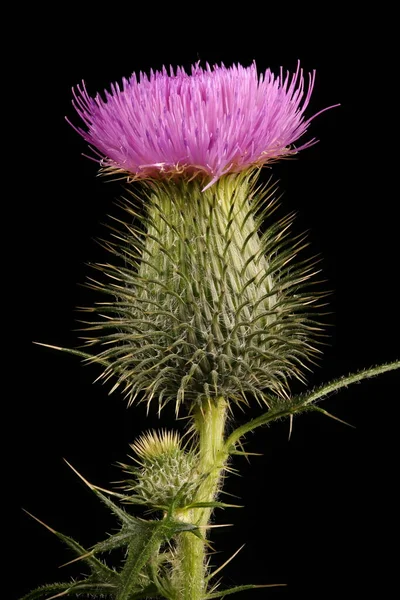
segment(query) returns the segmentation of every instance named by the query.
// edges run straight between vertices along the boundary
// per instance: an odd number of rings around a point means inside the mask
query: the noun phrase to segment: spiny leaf
[[[92,572],[108,580],[115,580],[118,576],[116,572],[108,567],[102,562],[92,555],[92,553],[83,547],[72,538],[58,532],[41,521],[36,517],[27,511],[25,511],[28,515],[39,523],[60,539],[78,555],[78,559],[82,559],[90,568]]]
[[[109,552],[122,547],[127,547],[135,540],[139,538],[144,539],[150,535],[153,529],[160,521],[151,521],[137,520],[134,526],[127,527],[123,526],[122,530],[118,533],[110,536],[106,539],[94,545],[90,551],[61,566],[65,566],[74,563],[80,560],[85,560],[87,563],[92,556],[99,553]],[[172,537],[179,533],[193,531],[197,530],[197,526],[191,524],[177,521],[173,524],[170,530],[166,530],[167,537]],[[112,570],[111,574],[116,574]]]
[[[143,569],[150,559],[153,553],[156,552],[163,538],[162,531],[162,521],[143,524],[141,530],[138,529],[137,534],[131,538],[128,548],[127,557],[123,568],[121,572],[121,585],[119,591],[118,600],[128,600],[130,596],[131,591],[140,586],[140,576]]]
[[[121,585],[118,596],[118,600],[130,600],[131,596],[131,590],[139,585],[139,578],[142,571],[151,558],[158,550],[162,542],[168,541],[177,533],[184,531],[189,531],[196,528],[192,525],[180,522],[175,522],[167,518],[159,521],[143,522],[143,530],[131,539],[128,550],[127,558],[121,574]]]
[[[394,362],[363,370],[357,373],[336,379],[329,383],[323,385],[308,393],[296,396],[283,402],[278,398],[268,397],[268,402],[271,407],[269,411],[258,417],[239,427],[229,435],[225,443],[226,452],[230,452],[235,449],[235,445],[242,436],[258,427],[278,419],[295,415],[310,410],[317,410],[333,418],[337,418],[312,405],[315,402],[326,398],[331,394],[354,383],[400,368],[400,361],[394,361]]]
[[[35,589],[24,596],[21,600],[37,600],[48,599],[50,594],[53,594],[54,598],[54,592],[58,593],[67,590],[71,587],[71,582],[66,583],[57,583],[45,585]]]
[[[89,583],[82,581],[84,582],[52,584],[40,587],[26,595],[20,600],[54,600],[58,598],[71,596],[84,595],[88,597],[92,595],[110,596],[114,596],[116,589],[114,585],[106,583]],[[52,592],[58,592],[55,594]],[[50,596],[47,594],[53,594]]]
[[[123,509],[119,507],[100,491],[100,489],[87,481],[70,463],[64,459],[66,463],[74,472],[101,500],[117,517],[121,522],[128,526],[133,525],[139,519],[136,519],[130,515]]]
[[[124,530],[119,533],[110,536],[107,539],[94,545],[90,551],[83,555],[75,559],[61,565],[63,567],[77,562],[81,560],[87,561],[88,557],[93,557],[95,554],[112,551],[112,550],[129,545],[133,535],[136,535],[137,531],[135,530]]]

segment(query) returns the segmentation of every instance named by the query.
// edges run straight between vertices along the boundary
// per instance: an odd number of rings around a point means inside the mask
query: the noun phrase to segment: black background
[[[110,5],[100,24],[76,14],[36,13],[26,48],[27,84],[22,91],[30,94],[29,110],[22,111],[21,125],[30,131],[28,176],[23,167],[16,194],[23,198],[24,260],[16,265],[26,349],[22,355],[16,350],[16,380],[10,400],[14,446],[11,452],[13,502],[18,523],[18,562],[24,568],[17,581],[16,598],[38,585],[79,575],[79,566],[57,569],[71,557],[58,540],[21,511],[22,507],[55,528],[89,546],[115,527],[112,518],[62,461],[63,456],[92,482],[105,487],[120,477],[115,462],[124,459],[129,444],[143,429],[174,424],[172,411],[167,409],[161,420],[138,405],[128,410],[118,394],[107,396],[108,388],[92,382],[99,372],[80,363],[79,359],[32,345],[32,340],[69,347],[77,345],[77,307],[92,302],[92,296],[81,285],[90,271],[84,264],[105,258],[95,239],[104,235],[108,214],[115,214],[114,200],[120,195],[120,185],[96,178],[96,165],[80,155],[87,146],[64,120],[65,114],[77,123],[71,103],[71,87],[84,79],[91,95],[134,71],[159,68],[164,64],[189,66],[194,61],[250,64],[255,59],[259,70],[285,68],[295,70],[298,58],[306,71],[317,69],[317,81],[308,115],[334,103],[342,105],[315,119],[307,135],[322,140],[293,160],[274,165],[272,175],[279,180],[284,210],[298,210],[297,230],[308,230],[313,252],[322,254],[326,287],[332,290],[330,341],[320,365],[309,378],[310,386],[399,357],[397,193],[392,189],[396,170],[388,170],[385,136],[390,125],[390,113],[384,110],[382,74],[378,75],[388,38],[378,50],[373,38],[385,26],[373,13],[351,23],[343,14],[297,14],[289,14],[248,13],[245,6],[218,20],[210,8],[191,7],[192,14],[173,6],[149,7],[115,13]],[[224,584],[257,583],[287,583],[289,587],[243,593],[242,598],[322,598],[354,596],[390,585],[388,541],[394,526],[392,449],[387,431],[393,405],[398,399],[399,376],[390,373],[337,394],[323,406],[357,428],[352,429],[321,416],[307,415],[295,420],[292,440],[288,441],[288,422],[281,422],[248,436],[248,449],[264,456],[234,460],[242,476],[228,478],[225,490],[239,496],[245,508],[216,514],[217,521],[236,525],[213,533],[218,565],[245,542],[243,552],[225,568]],[[237,423],[245,418],[237,412]]]

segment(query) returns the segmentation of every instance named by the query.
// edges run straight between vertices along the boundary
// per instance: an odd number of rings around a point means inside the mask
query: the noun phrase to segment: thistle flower
[[[98,265],[109,281],[95,281],[91,286],[113,298],[94,308],[104,319],[91,324],[90,330],[101,333],[87,339],[87,345],[99,344],[103,347],[93,360],[105,366],[102,379],[117,378],[111,392],[121,385],[130,403],[139,395],[148,403],[156,396],[160,407],[172,399],[178,408],[184,402],[192,407],[205,399],[223,397],[241,403],[248,393],[269,404],[266,392],[285,398],[288,394],[288,381],[292,376],[302,380],[306,362],[317,354],[313,341],[319,328],[309,308],[318,300],[306,287],[315,270],[310,262],[295,263],[296,254],[304,245],[303,239],[290,239],[292,215],[277,222],[269,221],[277,206],[274,200],[267,202],[272,190],[257,190],[255,180],[259,166],[312,145],[314,138],[296,149],[291,144],[305,133],[312,118],[304,120],[304,111],[310,100],[315,74],[310,74],[307,92],[300,67],[293,76],[274,76],[269,70],[258,78],[255,64],[248,68],[242,66],[203,68],[194,65],[190,76],[182,69],[157,72],[123,81],[122,89],[115,84],[105,100],[89,97],[84,87],[75,92],[74,105],[88,128],[77,131],[103,155],[102,167],[142,180],[143,205],[127,204],[127,215],[108,247],[121,263]]]
[[[290,156],[316,142],[314,138],[296,148],[292,145],[306,132],[314,116],[304,120],[304,111],[309,103],[315,80],[315,71],[309,74],[307,90],[302,69],[298,66],[293,76],[281,72],[277,77],[269,70],[259,76],[254,62],[248,69],[238,64],[226,69],[225,65],[202,68],[197,63],[192,67],[190,76],[181,68],[151,72],[150,77],[143,73],[122,80],[122,87],[117,83],[111,86],[111,93],[106,91],[104,100],[99,94],[92,99],[86,90],[84,83],[74,91],[74,106],[88,129],[75,128],[96,150],[106,171],[122,173],[133,179],[157,178],[166,175],[203,175],[208,188],[226,173],[240,172],[256,165],[263,165],[280,158]]]
[[[177,433],[165,431],[145,433],[131,447],[137,456],[133,465],[120,464],[131,478],[123,482],[126,494],[110,494],[164,513],[160,519],[137,519],[111,500],[104,489],[85,482],[120,521],[120,530],[87,550],[71,538],[50,529],[72,549],[91,572],[77,581],[52,584],[33,590],[23,600],[81,595],[126,600],[150,598],[205,600],[265,586],[246,584],[224,589],[210,582],[237,553],[212,572],[205,539],[213,509],[231,506],[217,500],[230,454],[243,453],[241,438],[261,425],[311,409],[333,416],[313,403],[344,386],[399,367],[398,361],[342,378],[305,394],[290,399],[288,384],[291,376],[303,380],[303,371],[317,351],[313,340],[320,328],[310,307],[317,304],[320,296],[308,290],[315,274],[312,259],[295,263],[305,239],[289,235],[293,214],[277,221],[270,220],[277,206],[271,189],[256,188],[257,167],[297,151],[292,145],[306,130],[311,120],[302,118],[314,85],[314,73],[305,94],[303,72],[275,78],[268,70],[258,81],[255,68],[195,67],[189,77],[181,68],[169,75],[165,70],[123,82],[122,91],[115,85],[105,99],[90,99],[84,87],[75,94],[75,105],[89,131],[77,130],[101,153],[105,169],[123,172],[133,179],[145,179],[139,205],[126,201],[127,216],[113,231],[114,240],[106,245],[118,262],[96,266],[108,281],[92,281],[91,286],[112,298],[90,309],[101,316],[99,321],[88,323],[88,346],[99,344],[102,350],[94,356],[78,350],[66,350],[103,365],[102,379],[117,378],[112,390],[122,386],[131,403],[139,393],[149,402],[157,396],[160,408],[168,401],[188,404],[192,446],[184,447]],[[247,401],[247,393],[266,403],[269,410],[224,436],[229,401]],[[125,558],[119,570],[109,568],[99,555],[124,548]],[[299,148],[309,147],[315,140],[308,141]]]

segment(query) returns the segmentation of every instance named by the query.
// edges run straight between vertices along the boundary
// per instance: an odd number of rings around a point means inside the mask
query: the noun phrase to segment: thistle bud
[[[187,505],[192,501],[195,490],[198,484],[196,473],[196,457],[194,453],[182,448],[181,441],[177,433],[164,430],[159,432],[155,431],[145,433],[130,446],[135,453],[137,466],[133,465],[122,465],[125,471],[133,475],[133,479],[127,481],[124,489],[150,506],[170,506],[172,502],[176,501],[176,508]]]

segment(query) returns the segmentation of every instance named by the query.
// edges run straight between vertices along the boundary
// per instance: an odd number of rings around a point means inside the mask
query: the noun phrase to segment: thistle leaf
[[[188,523],[176,522],[168,517],[159,521],[150,521],[141,523],[141,529],[138,528],[136,535],[132,537],[128,547],[127,557],[121,575],[121,582],[118,595],[118,600],[130,600],[132,592],[135,588],[140,586],[140,577],[144,567],[148,564],[153,556],[156,555],[162,543],[168,541],[175,535],[180,532],[197,530],[197,527]]]
[[[56,583],[42,586],[30,592],[19,600],[37,600],[48,599],[52,593],[54,599],[54,593],[63,592],[67,590],[71,587],[71,582],[66,583]]]
[[[114,597],[116,589],[115,585],[104,583],[93,583],[86,581],[71,583],[72,582],[46,585],[36,589],[24,596],[21,600],[54,600],[57,598],[72,596],[92,597],[94,595],[100,595],[100,597]]]
[[[268,396],[267,401],[271,409],[265,413],[234,430],[227,439],[225,443],[225,448],[228,453],[236,453],[235,444],[247,433],[254,430],[258,427],[279,419],[292,416],[306,411],[315,410],[337,420],[341,421],[318,407],[314,406],[314,403],[326,398],[340,389],[369,378],[400,368],[400,361],[394,361],[394,362],[363,370],[357,373],[336,379],[329,383],[323,385],[308,393],[298,395],[283,402],[279,399]]]
[[[25,511],[28,515],[39,523],[60,539],[70,548],[71,548],[78,557],[78,560],[83,560],[90,568],[92,573],[106,582],[112,582],[116,583],[119,575],[113,570],[108,567],[101,561],[96,558],[91,551],[88,551],[72,538],[56,531],[41,521],[36,517],[27,511]]]
[[[100,491],[100,489],[87,481],[70,463],[64,459],[66,463],[74,472],[87,486],[92,491],[97,495],[100,499],[113,513],[118,519],[121,523],[127,526],[134,525],[138,520],[130,515],[123,509],[119,507]]]
[[[160,597],[159,591],[162,587],[162,580],[144,585],[144,581],[149,580],[145,573],[153,559],[157,556],[162,544],[170,541],[174,536],[184,532],[191,532],[201,537],[198,527],[189,523],[173,520],[171,508],[162,520],[147,521],[133,517],[121,509],[97,488],[84,479],[76,470],[71,467],[85,483],[117,517],[122,525],[121,531],[98,543],[89,551],[67,536],[61,534],[33,517],[36,520],[56,535],[76,553],[78,557],[67,564],[79,561],[85,562],[90,568],[92,574],[84,581],[46,586],[33,591],[23,600],[50,599],[49,594],[53,594],[51,598],[65,597],[78,594],[86,596],[97,594],[104,596],[118,597],[118,600],[130,600],[149,597]],[[109,568],[94,555],[111,551],[121,547],[127,547],[127,553],[126,560],[120,574]]]

